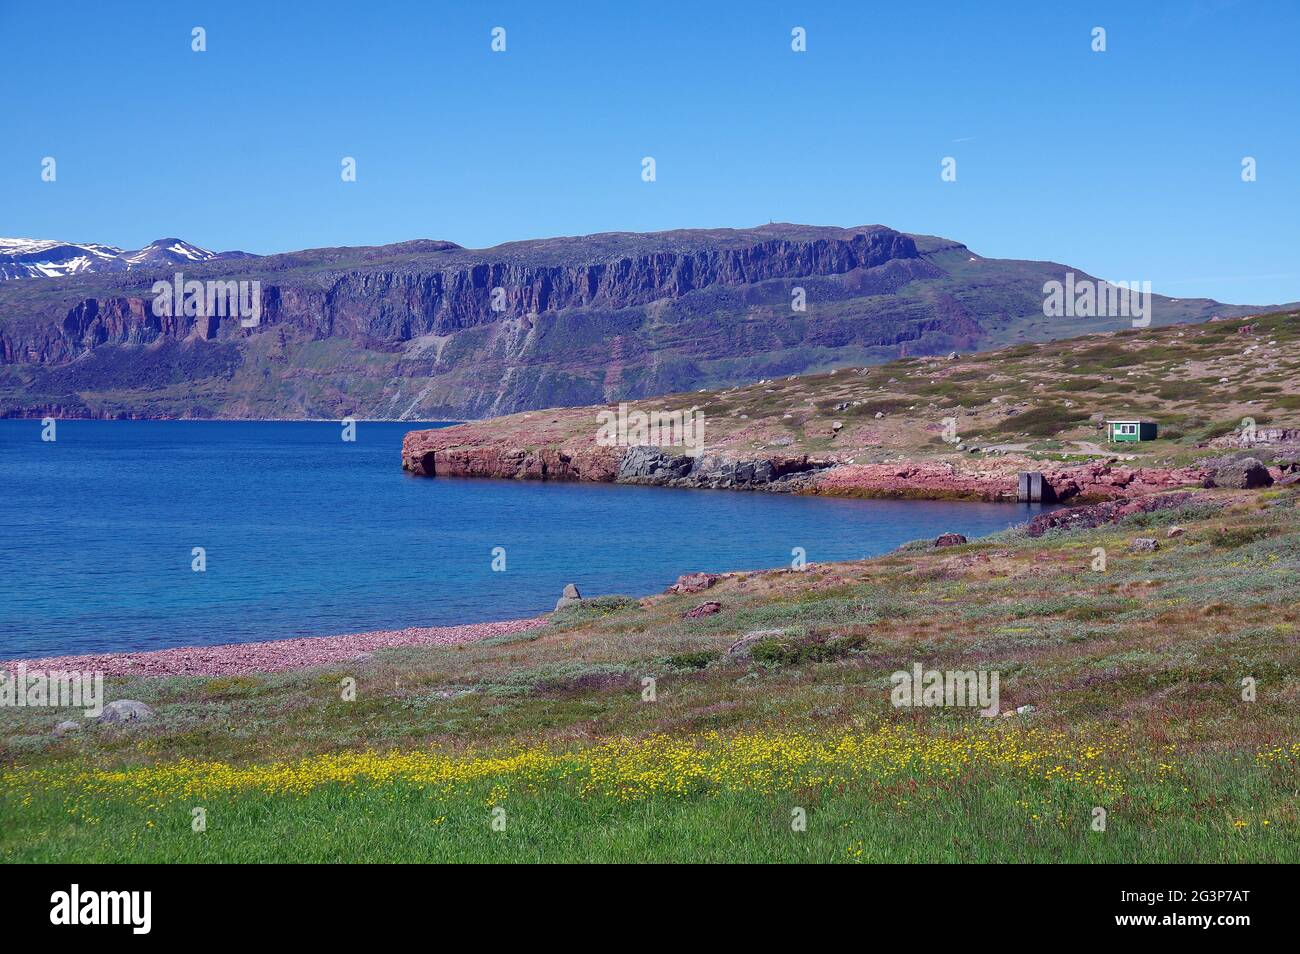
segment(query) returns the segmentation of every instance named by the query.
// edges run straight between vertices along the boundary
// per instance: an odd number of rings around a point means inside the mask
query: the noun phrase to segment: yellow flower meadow
[[[1256,757],[1256,762],[1261,765],[1280,764],[1293,764],[1300,763],[1300,741],[1286,745],[1277,745],[1259,752]]]
[[[178,800],[248,792],[303,795],[323,786],[381,785],[400,781],[451,794],[484,783],[490,786],[489,803],[499,802],[510,793],[558,783],[570,785],[582,796],[605,796],[628,800],[744,791],[762,793],[826,787],[882,787],[896,781],[953,781],[984,769],[1060,783],[1112,799],[1124,793],[1123,769],[1139,760],[1117,733],[1083,744],[1061,732],[1034,728],[988,728],[951,736],[932,736],[890,723],[873,729],[822,735],[777,731],[613,739],[587,748],[525,747],[499,754],[446,754],[435,751],[347,752],[312,756],[295,762],[243,765],[187,760],[116,771],[40,770],[0,773],[0,792],[29,796],[34,792],[62,790],[79,798],[120,797],[153,807]]]

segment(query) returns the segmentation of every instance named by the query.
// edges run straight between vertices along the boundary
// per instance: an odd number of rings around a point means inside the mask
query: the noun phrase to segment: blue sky
[[[1289,2],[997,3],[755,2],[309,3],[28,3],[0,0],[0,58],[8,83],[0,120],[0,235],[101,242],[132,248],[171,234],[210,248],[260,252],[433,238],[479,247],[517,239],[603,231],[758,225],[769,220],[848,226],[873,223],[955,238],[987,256],[1054,259],[1113,280],[1151,280],[1158,292],[1251,304],[1300,300],[1300,67],[1300,4]],[[790,51],[790,30],[807,28],[807,53]],[[207,29],[207,53],[191,52],[193,26]],[[357,182],[339,179],[343,156],[357,159]],[[506,27],[507,52],[489,49],[494,26]],[[656,158],[657,182],[640,180],[643,156]],[[1244,156],[1257,159],[1258,181],[1240,180]],[[957,159],[957,182],[940,181],[940,162]],[[57,159],[57,181],[39,178],[44,156]],[[1107,52],[1089,48],[1096,25],[1107,29]]]

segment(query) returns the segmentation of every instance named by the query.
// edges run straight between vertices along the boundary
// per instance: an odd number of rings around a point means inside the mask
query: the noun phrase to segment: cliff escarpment
[[[1114,319],[1046,319],[1042,307],[1042,283],[1065,273],[1064,265],[980,258],[961,244],[872,225],[854,229],[773,224],[755,229],[609,234],[513,243],[481,251],[428,240],[374,248],[328,249],[0,284],[0,415],[30,414],[47,407],[71,416],[287,418],[348,416],[403,419],[476,418],[552,406],[573,406],[752,381],[760,378],[1074,334],[1116,326]],[[179,271],[185,281],[257,287],[257,323],[204,307],[158,309],[154,283],[171,282]],[[1200,319],[1225,308],[1215,302],[1157,299],[1155,322]]]

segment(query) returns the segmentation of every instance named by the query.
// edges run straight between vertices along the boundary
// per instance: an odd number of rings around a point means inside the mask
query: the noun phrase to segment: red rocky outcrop
[[[628,448],[606,447],[569,438],[548,444],[547,424],[521,425],[516,421],[511,432],[496,437],[482,424],[408,433],[403,442],[403,468],[416,475],[654,483],[670,486],[700,486],[801,492],[830,496],[1015,501],[1018,471],[1028,465],[1007,460],[973,463],[969,467],[947,461],[906,462],[883,464],[834,464],[821,469],[810,469],[828,462],[776,457],[730,463],[737,473],[746,468],[763,477],[750,480],[707,479],[714,471],[723,475],[728,466],[722,458],[706,458],[712,467],[680,478],[672,474],[628,476],[626,462]],[[1211,465],[1176,469],[1132,467],[1096,462],[1042,470],[1045,482],[1056,501],[1096,501],[1135,497],[1179,488],[1209,486],[1215,472]]]
[[[721,611],[722,605],[716,601],[707,601],[682,614],[682,619],[697,619],[716,614]]]
[[[492,444],[458,445],[459,435],[448,436],[441,430],[410,432],[404,437],[402,459],[404,469],[419,476],[486,477],[513,479],[542,479],[608,482],[613,480],[623,453],[623,448],[592,445],[572,448],[558,447],[531,448]]]
[[[838,496],[914,497],[921,499],[948,499],[1015,500],[1017,488],[1016,474],[993,470],[966,471],[946,462],[907,463],[888,464],[843,464],[820,473],[811,480],[810,492]]]
[[[1044,471],[1044,478],[1058,500],[1085,499],[1112,499],[1154,493],[1175,488],[1201,485],[1208,473],[1204,468],[1194,467],[1174,469],[1150,468],[1131,468],[1104,463],[1090,463]]]
[[[721,579],[721,575],[712,573],[698,572],[681,575],[675,584],[669,586],[665,592],[672,594],[693,594],[701,592],[713,586]]]

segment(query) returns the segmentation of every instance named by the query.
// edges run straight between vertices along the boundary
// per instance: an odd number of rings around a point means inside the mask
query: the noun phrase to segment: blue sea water
[[[575,582],[584,595],[658,592],[682,573],[788,566],[796,546],[813,562],[858,558],[884,552],[903,542],[952,530],[975,537],[1023,521],[1039,507],[952,502],[834,500],[767,494],[622,486],[410,477],[399,468],[402,435],[420,423],[356,423],[356,442],[344,442],[339,423],[58,421],[56,441],[43,441],[40,421],[0,420],[0,657],[151,649],[524,617],[551,610],[565,583]],[[191,568],[196,546],[206,551],[206,571]],[[505,548],[505,572],[491,568],[496,547]]]

